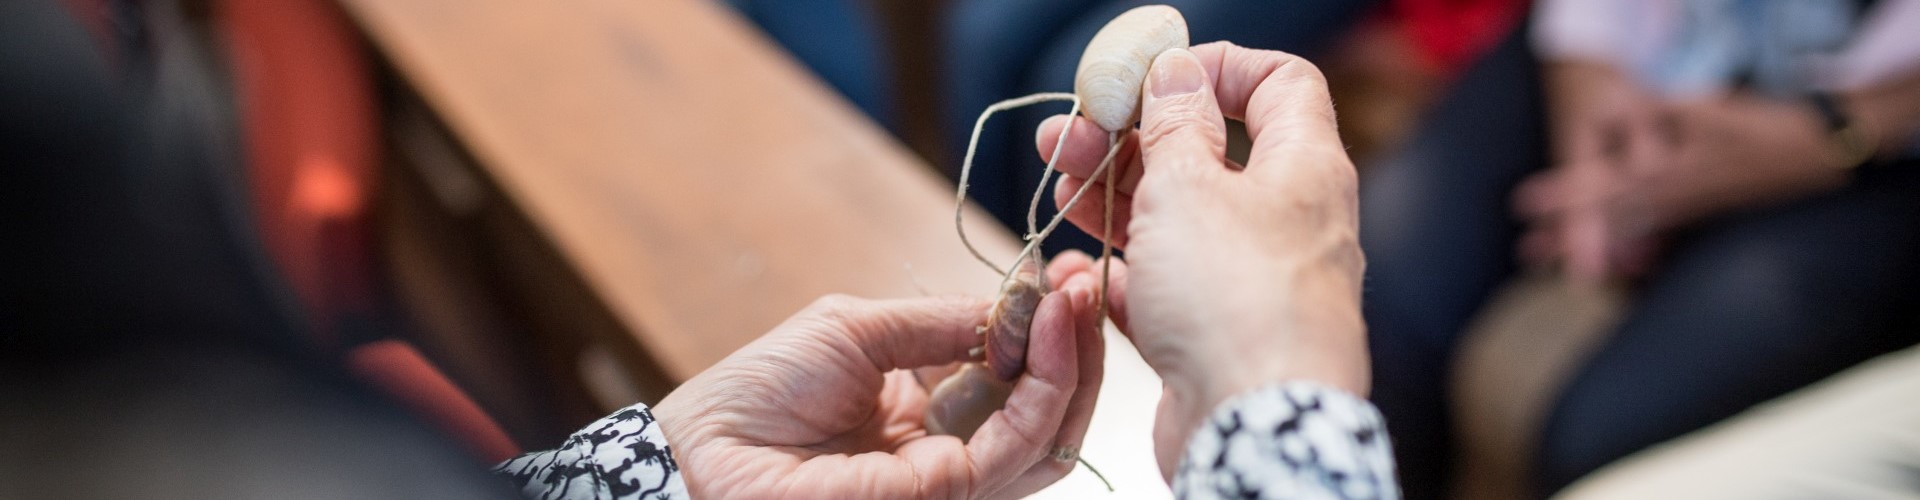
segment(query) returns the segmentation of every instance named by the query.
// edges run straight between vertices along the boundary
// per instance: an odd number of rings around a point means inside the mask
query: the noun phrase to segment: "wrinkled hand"
[[[1356,174],[1336,132],[1333,111],[1323,75],[1309,62],[1291,55],[1215,43],[1162,53],[1154,62],[1145,85],[1142,126],[1116,159],[1115,234],[1102,236],[1104,185],[1097,185],[1067,215],[1076,225],[1127,250],[1132,268],[1117,266],[1110,295],[1114,319],[1166,384],[1155,426],[1156,451],[1163,474],[1170,474],[1188,437],[1214,408],[1233,395],[1285,380],[1313,380],[1365,396],[1370,383],[1364,328],[1359,305],[1364,260],[1357,242]],[[1084,117],[1076,124],[1063,152],[1059,203],[1086,182],[1106,182],[1088,178],[1109,147],[1106,133]],[[1243,119],[1253,140],[1250,162],[1243,167],[1226,160],[1226,117]],[[1067,117],[1055,117],[1041,125],[1036,137],[1042,156],[1050,153]]]
[[[1561,262],[1576,281],[1587,283],[1634,277],[1652,267],[1659,239],[1666,232],[1721,213],[1791,200],[1840,187],[1849,176],[1838,163],[1816,114],[1803,104],[1736,95],[1698,102],[1659,105],[1652,120],[1625,126],[1639,131],[1621,132],[1624,144],[1567,161],[1525,182],[1515,194],[1515,208],[1531,225],[1521,242],[1521,254],[1538,263]]]
[[[836,296],[823,298],[762,337],[682,385],[654,408],[690,490],[699,498],[802,498],[1015,497],[1027,495],[1067,474],[1073,463],[1052,460],[1047,454],[1058,444],[1078,445],[1084,435],[1098,389],[1103,351],[1081,347],[1099,345],[1088,278],[1062,279],[1078,284],[1045,297],[1033,323],[1027,371],[1017,381],[1006,408],[994,414],[968,444],[950,436],[928,436],[923,424],[928,394],[906,369],[964,361],[981,340],[974,327],[984,322],[990,303],[984,299],[961,297],[876,301]],[[1084,273],[1084,258],[1075,271]]]

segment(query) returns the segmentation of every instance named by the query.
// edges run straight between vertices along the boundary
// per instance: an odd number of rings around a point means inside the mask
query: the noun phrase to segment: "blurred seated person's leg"
[[[1699,500],[1774,500],[1818,498],[1920,498],[1920,406],[1913,399],[1920,391],[1920,348],[1910,348],[1872,360],[1812,386],[1753,408],[1729,420],[1625,458],[1573,484],[1556,498],[1567,500],[1620,500],[1656,498],[1685,498]]]
[[[1920,342],[1920,331],[1911,327],[1920,290],[1920,180],[1920,161],[1863,169],[1848,187],[1812,199],[1709,221],[1682,239],[1642,289],[1623,323],[1575,375],[1559,397],[1543,430],[1536,471],[1539,492],[1548,494],[1621,457],[1713,423],[1863,361]]]
[[[965,151],[965,142],[980,111],[995,101],[1043,91],[1072,92],[1074,74],[1086,44],[1101,27],[1127,9],[1150,4],[1167,4],[1179,9],[1188,23],[1192,44],[1227,40],[1243,46],[1311,54],[1334,40],[1371,8],[1375,1],[1335,0],[1298,0],[1283,2],[1216,0],[1128,0],[1049,2],[994,0],[958,0],[948,30],[949,105],[944,122],[955,166]],[[1031,133],[1045,117],[1066,112],[1068,104],[1057,104],[1022,110],[999,117],[983,131],[978,148],[972,182],[976,199],[1004,223],[1024,226],[1025,212],[1044,165],[1032,148]],[[1098,242],[1069,226],[1047,242],[1049,254],[1072,247],[1097,253]],[[1041,203],[1042,218],[1055,213],[1051,203]]]
[[[1362,165],[1360,238],[1368,259],[1364,306],[1374,366],[1373,399],[1387,418],[1407,499],[1444,498],[1454,458],[1448,402],[1450,368],[1463,328],[1514,269],[1514,242],[1519,229],[1511,214],[1508,192],[1527,174],[1543,167],[1544,144],[1541,95],[1537,63],[1528,51],[1524,34],[1516,33],[1467,70],[1427,116],[1404,146],[1384,161]]]

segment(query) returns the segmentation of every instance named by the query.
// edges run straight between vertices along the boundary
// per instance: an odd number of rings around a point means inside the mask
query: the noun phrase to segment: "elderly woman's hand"
[[[929,395],[907,369],[965,361],[969,349],[982,343],[974,328],[985,321],[989,301],[963,297],[878,301],[839,297],[824,298],[764,336],[682,385],[654,409],[690,490],[699,498],[804,498],[1015,497],[1029,494],[1067,474],[1073,463],[1053,460],[1048,453],[1060,444],[1077,445],[1085,433],[1098,389],[1102,359],[1088,278],[1051,273],[1069,286],[1045,297],[1033,322],[1027,370],[1016,382],[1005,409],[998,412],[966,444],[951,436],[929,436],[922,423]],[[1085,258],[1075,261],[1074,275],[1085,271]]]
[[[1170,473],[1185,442],[1207,414],[1230,396],[1291,379],[1320,382],[1364,396],[1370,383],[1365,333],[1359,305],[1364,260],[1357,242],[1356,175],[1337,134],[1325,80],[1312,64],[1292,55],[1215,43],[1160,54],[1147,77],[1138,147],[1128,144],[1119,158],[1115,201],[1116,231],[1108,240],[1126,249],[1132,268],[1116,278],[1111,295],[1115,319],[1166,383],[1154,434],[1162,472]],[[1107,149],[1107,135],[1086,119],[1080,119],[1062,155],[1061,202],[1088,179]],[[1225,118],[1243,119],[1253,140],[1250,162],[1243,167],[1226,160]],[[1097,185],[1067,216],[1079,226],[1100,235],[1104,185]],[[1043,155],[1050,153],[1066,117],[1056,117],[1042,125],[1036,137]]]

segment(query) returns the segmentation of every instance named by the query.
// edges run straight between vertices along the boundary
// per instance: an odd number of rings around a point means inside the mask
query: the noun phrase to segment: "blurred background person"
[[[1912,154],[1920,107],[1920,2],[1549,1],[1536,6],[1530,39],[1518,34],[1477,63],[1429,113],[1401,150],[1363,169],[1361,238],[1370,260],[1366,306],[1376,370],[1374,398],[1389,419],[1409,498],[1442,498],[1452,464],[1448,377],[1463,330],[1497,286],[1525,263],[1561,269],[1580,283],[1628,283],[1634,291],[1628,312],[1556,396],[1532,459],[1535,490],[1543,496],[1617,458],[1704,426],[1877,355],[1915,344],[1913,304],[1920,284],[1920,177]]]
[[[1368,99],[1367,109],[1343,115],[1343,132],[1363,157],[1371,148],[1350,123],[1402,120],[1402,103],[1428,100],[1423,86],[1458,71],[1505,36],[1524,9],[1526,0],[1361,0],[1270,2],[1235,0],[1074,0],[1042,2],[995,0],[877,3],[836,0],[727,0],[730,4],[853,104],[952,175],[956,174],[978,113],[995,101],[1036,92],[1071,90],[1074,71],[1085,44],[1104,23],[1126,9],[1154,3],[1176,6],[1187,20],[1194,44],[1229,39],[1243,46],[1297,53],[1318,61],[1336,58],[1336,99],[1344,92]],[[1030,155],[1027,137],[1042,118],[1065,110],[1065,104],[1004,112],[984,126],[977,148],[972,197],[1005,225],[1020,225],[1044,162]],[[1049,255],[1071,247],[1094,252],[1098,244],[1075,228],[1067,228],[1045,245]],[[1245,141],[1237,136],[1230,154],[1244,158]],[[1052,215],[1052,207],[1041,204],[1042,216]]]

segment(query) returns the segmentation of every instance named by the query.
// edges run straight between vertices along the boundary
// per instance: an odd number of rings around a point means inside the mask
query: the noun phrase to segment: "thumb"
[[[1079,383],[1077,327],[1069,293],[1049,293],[1039,303],[1032,323],[1026,372],[1017,379],[1003,408],[993,413],[965,445],[975,476],[974,486],[982,491],[998,492],[1034,465],[1040,463],[1052,448],[1065,443],[1055,442]]]
[[[829,295],[818,300],[788,321],[814,326],[798,330],[810,333],[809,342],[825,338],[833,345],[846,348],[843,353],[852,358],[871,362],[876,373],[945,364],[968,359],[968,350],[981,344],[974,327],[984,322],[991,303],[977,297],[954,296],[907,299],[870,300],[841,295]]]
[[[1146,176],[1163,175],[1196,175],[1224,168],[1226,137],[1224,118],[1214,93],[1212,78],[1197,56],[1182,47],[1161,53],[1155,59],[1144,83],[1141,140],[1142,155],[1147,171]]]

